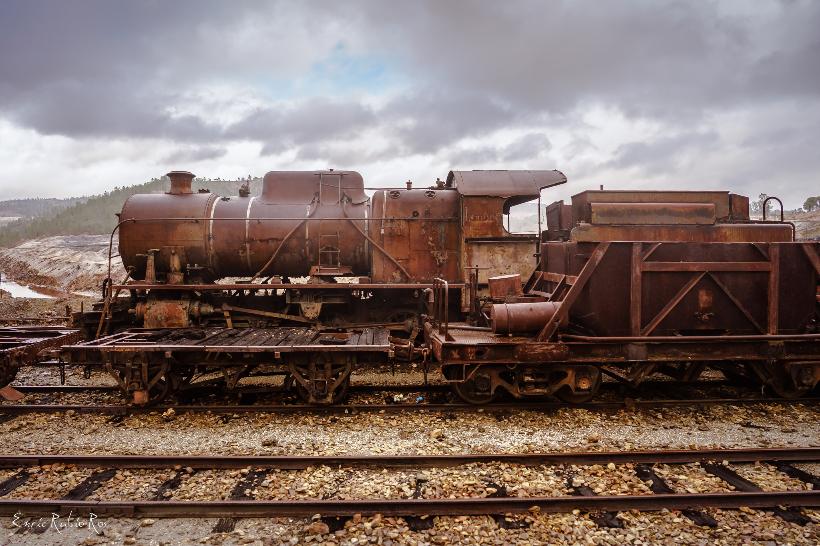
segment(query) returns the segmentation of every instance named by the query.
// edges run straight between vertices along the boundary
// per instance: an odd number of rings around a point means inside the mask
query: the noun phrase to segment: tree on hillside
[[[763,204],[768,197],[768,195],[764,193],[761,193],[757,201],[752,201],[750,204],[751,212],[757,214],[762,214],[763,210]],[[772,213],[773,207],[771,201],[766,204],[766,213],[765,215],[768,219]]]
[[[805,201],[803,205],[803,209],[808,212],[816,210],[820,210],[820,196],[811,196],[813,197],[808,197]]]

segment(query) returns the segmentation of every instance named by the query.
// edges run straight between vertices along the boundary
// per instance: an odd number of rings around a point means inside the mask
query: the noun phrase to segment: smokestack
[[[186,171],[172,171],[166,174],[170,180],[170,189],[168,193],[176,195],[193,193],[192,190],[192,181],[195,175],[193,173]]]

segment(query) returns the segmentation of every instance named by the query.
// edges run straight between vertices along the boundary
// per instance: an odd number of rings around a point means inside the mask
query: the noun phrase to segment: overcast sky
[[[235,178],[277,169],[354,169],[362,173],[367,185],[398,185],[409,179],[427,185],[451,169],[561,169],[571,183],[545,192],[545,198],[564,198],[586,188],[727,189],[756,196],[762,192],[783,196],[789,209],[801,205],[805,196],[820,194],[820,1],[550,1],[276,2],[3,0],[0,4],[0,199],[34,196],[75,196],[145,181],[173,169],[186,169],[205,177]]]

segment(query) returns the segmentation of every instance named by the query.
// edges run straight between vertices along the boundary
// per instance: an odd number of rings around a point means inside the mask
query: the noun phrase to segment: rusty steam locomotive
[[[73,362],[103,363],[134,403],[153,403],[182,388],[208,381],[233,389],[245,376],[281,373],[301,398],[310,403],[333,403],[344,399],[355,367],[414,361],[436,367],[463,400],[483,404],[503,393],[519,398],[555,396],[569,402],[584,402],[596,394],[604,373],[635,385],[656,372],[691,381],[709,367],[721,369],[727,377],[764,384],[784,397],[801,396],[814,389],[820,379],[819,293],[820,263],[818,242],[794,242],[793,227],[784,221],[751,221],[748,198],[723,191],[587,191],[546,207],[546,226],[541,226],[541,190],[567,181],[560,171],[453,171],[430,187],[375,189],[370,197],[358,172],[329,170],[310,172],[268,172],[258,197],[245,188],[232,197],[192,191],[192,173],[171,171],[168,193],[134,195],[124,204],[118,223],[119,252],[129,276],[119,284],[107,279],[103,299],[92,311],[74,314],[86,340],[62,348]],[[537,234],[511,234],[503,223],[512,206],[538,200],[539,229]]]

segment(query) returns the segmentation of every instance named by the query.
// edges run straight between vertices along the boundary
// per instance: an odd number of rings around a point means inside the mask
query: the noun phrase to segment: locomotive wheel
[[[149,367],[149,377],[150,379],[148,391],[148,400],[146,405],[155,405],[167,399],[170,394],[176,392],[178,385],[178,379],[174,374],[169,371],[163,372],[157,368]]]
[[[795,381],[791,374],[782,372],[776,373],[768,385],[778,396],[787,399],[793,399],[806,396],[813,388],[813,384],[805,384]]]
[[[760,384],[760,380],[751,368],[747,364],[741,363],[733,363],[722,366],[718,368],[723,375],[731,384],[744,387],[755,388],[759,388]]]
[[[583,376],[576,376],[575,380],[576,384],[582,383],[586,390],[573,391],[571,387],[567,385],[557,390],[554,395],[562,401],[571,404],[580,404],[588,402],[596,396],[600,388],[602,381],[602,375],[599,368],[585,366]]]
[[[307,359],[293,361],[289,365],[291,380],[297,394],[305,403],[326,405],[340,403],[346,398],[350,384],[350,377],[352,370],[352,363],[345,361],[335,361],[333,354],[317,353],[309,355]]]
[[[460,399],[470,404],[480,405],[489,403],[496,399],[498,395],[498,391],[492,392],[492,379],[490,373],[486,371],[479,370],[474,373],[465,381],[453,384],[453,389]]]
[[[179,389],[182,379],[171,370],[168,362],[158,363],[150,363],[147,367],[147,376],[143,377],[143,363],[141,357],[136,357],[132,360],[120,363],[106,365],[107,370],[117,381],[124,394],[130,398],[136,405],[148,406],[160,403]]]
[[[814,364],[789,363],[774,361],[768,362],[752,362],[749,367],[761,380],[764,385],[780,397],[790,399],[806,396],[814,387]]]

